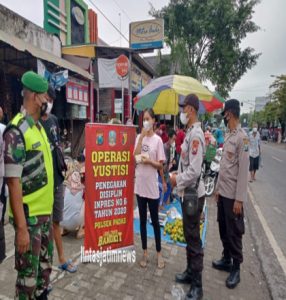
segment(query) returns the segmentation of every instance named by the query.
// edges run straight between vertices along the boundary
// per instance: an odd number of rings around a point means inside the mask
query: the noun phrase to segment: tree
[[[216,90],[225,98],[234,85],[242,76],[246,71],[255,65],[260,54],[255,54],[253,49],[249,47],[242,50],[240,47],[241,41],[245,38],[248,33],[256,32],[259,28],[252,20],[253,9],[260,0],[170,0],[169,4],[161,9],[156,11],[151,4],[150,14],[154,17],[164,18],[165,24],[165,39],[166,43],[171,49],[171,55],[172,67],[175,74],[189,75],[196,78],[201,81],[209,80],[212,84],[216,86]]]
[[[271,95],[271,97],[276,103],[277,108],[275,112],[278,119],[281,125],[282,129],[282,132],[283,136],[285,132],[286,116],[286,75],[279,75],[281,76],[277,76],[274,82],[274,83],[269,87],[274,89],[274,91]]]

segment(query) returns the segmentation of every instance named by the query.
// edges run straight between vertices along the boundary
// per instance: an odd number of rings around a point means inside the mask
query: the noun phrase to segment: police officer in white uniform
[[[203,259],[203,253],[202,242],[200,236],[200,216],[203,209],[205,198],[205,190],[203,182],[200,178],[201,174],[204,152],[205,154],[205,141],[204,134],[201,128],[201,124],[198,120],[199,100],[197,96],[192,93],[185,98],[183,105],[181,105],[183,111],[180,116],[181,122],[187,126],[186,136],[182,145],[182,149],[178,172],[169,177],[173,187],[177,186],[177,191],[180,196],[183,196],[184,189],[188,187],[195,187],[199,181],[198,190],[198,210],[192,218],[186,215],[186,213],[183,208],[183,224],[184,234],[187,245],[186,249],[187,259],[187,269],[182,273],[176,275],[176,282],[188,284],[192,285],[185,299],[197,300],[203,297],[202,281]]]
[[[240,112],[240,102],[234,98],[225,102],[223,114],[225,124],[228,128],[229,132],[226,136],[223,151],[223,155],[220,164],[220,169],[217,186],[216,197],[218,208],[218,216],[219,232],[223,247],[223,255],[221,259],[213,262],[212,264],[215,269],[231,272],[226,281],[227,288],[235,288],[240,281],[240,265],[243,261],[242,244],[242,236],[244,233],[244,223],[243,204],[247,198],[247,189],[249,158],[249,139],[246,133],[241,127],[239,122]]]

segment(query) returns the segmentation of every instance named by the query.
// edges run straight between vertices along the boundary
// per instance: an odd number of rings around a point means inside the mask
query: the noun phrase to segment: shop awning
[[[63,59],[43,50],[32,45],[14,36],[9,35],[3,31],[1,29],[0,32],[0,40],[6,43],[20,51],[26,51],[28,52],[35,57],[52,63],[66,69],[78,74],[87,79],[93,80],[93,76],[88,73],[88,72],[77,66],[73,64],[68,61]]]
[[[86,45],[72,46],[68,46],[62,47],[62,54],[69,55],[78,56],[82,57],[95,58],[96,56],[96,51],[95,49],[96,45],[92,45],[92,44],[90,45]]]

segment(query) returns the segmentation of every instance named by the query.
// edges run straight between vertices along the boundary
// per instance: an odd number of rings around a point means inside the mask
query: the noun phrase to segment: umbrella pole
[[[176,117],[178,116],[174,115],[174,131],[176,127]]]

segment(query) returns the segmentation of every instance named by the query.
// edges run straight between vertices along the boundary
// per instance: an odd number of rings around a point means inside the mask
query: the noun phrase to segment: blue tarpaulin
[[[206,236],[208,217],[208,210],[207,205],[205,205],[204,210],[204,216],[205,214],[201,239],[202,237],[203,248],[205,245]],[[171,204],[165,206],[165,209],[160,212],[166,213],[170,208],[175,207],[180,214],[182,214],[181,205],[179,201],[180,200],[175,199]],[[169,234],[164,235],[164,229],[165,228],[161,227],[161,238],[162,240],[167,242],[168,243],[174,243]],[[148,219],[147,224],[147,236],[150,238],[154,238],[154,233],[152,223],[151,225]],[[134,218],[134,231],[136,234],[140,234],[140,221],[138,218]],[[184,243],[177,242],[175,243],[179,246],[184,247],[187,245]],[[169,217],[168,218],[168,222],[173,222],[174,220]]]

